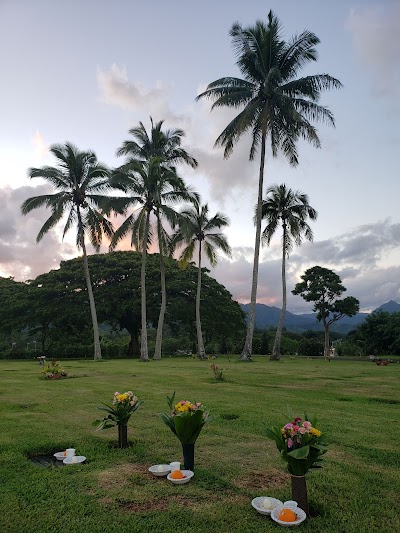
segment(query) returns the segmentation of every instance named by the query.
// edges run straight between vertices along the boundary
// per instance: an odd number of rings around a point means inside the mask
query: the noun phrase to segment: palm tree
[[[48,231],[57,225],[66,214],[67,216],[62,237],[75,225],[77,229],[76,246],[83,254],[84,271],[88,293],[93,327],[94,341],[94,359],[101,359],[101,351],[96,310],[89,270],[85,239],[86,234],[95,250],[99,251],[103,233],[111,239],[113,232],[112,224],[105,218],[100,210],[105,200],[104,194],[110,190],[109,171],[105,166],[98,162],[94,152],[82,152],[69,142],[64,145],[53,144],[49,150],[58,160],[58,167],[45,166],[41,168],[29,168],[28,174],[30,178],[42,178],[55,188],[55,193],[28,198],[20,207],[24,216],[34,209],[44,206],[51,208],[52,213],[39,231],[36,241],[40,241]]]
[[[185,266],[191,261],[194,255],[196,246],[198,247],[198,277],[196,301],[196,319],[197,341],[198,357],[201,359],[206,359],[201,326],[200,308],[201,292],[201,264],[203,247],[211,266],[217,265],[217,249],[222,250],[226,255],[231,256],[231,249],[224,234],[215,232],[216,230],[229,225],[229,221],[224,215],[217,213],[210,219],[208,213],[209,209],[207,204],[202,207],[197,201],[193,207],[183,210],[181,214],[179,223],[180,227],[172,238],[172,245],[174,249],[181,244],[185,246],[179,258],[182,265]]]
[[[154,125],[152,117],[150,117],[151,125],[150,135],[141,121],[138,126],[128,131],[133,136],[133,140],[124,141],[122,145],[117,151],[118,156],[129,156],[130,160],[137,160],[145,162],[152,157],[159,157],[163,159],[163,165],[167,167],[174,167],[181,164],[186,164],[195,169],[198,165],[197,161],[181,147],[181,141],[185,134],[182,129],[173,129],[163,130],[162,128],[164,121],[159,121]],[[161,303],[157,330],[154,359],[161,359],[161,355],[163,328],[166,308],[166,290],[164,260],[164,255],[168,250],[168,237],[163,229],[159,209],[156,210],[157,224],[157,232],[159,247],[160,270],[161,282]]]
[[[334,126],[334,119],[331,111],[317,103],[323,90],[342,87],[340,81],[326,74],[296,78],[302,67],[317,59],[316,45],[320,42],[317,36],[307,30],[287,41],[283,40],[281,33],[281,26],[277,17],[270,10],[267,24],[259,20],[253,27],[244,28],[236,22],[229,31],[237,58],[237,64],[244,78],[227,77],[221,78],[209,84],[206,90],[197,99],[207,98],[213,101],[212,109],[225,106],[237,109],[243,108],[239,113],[228,125],[217,139],[215,145],[224,147],[224,157],[228,158],[231,154],[235,143],[245,134],[251,132],[252,140],[249,160],[253,160],[258,149],[260,150],[260,159],[256,224],[256,232],[250,309],[246,340],[241,357],[242,361],[251,359],[257,289],[261,228],[261,213],[266,147],[268,138],[274,158],[281,150],[292,166],[299,164],[296,143],[300,137],[317,147],[321,146],[316,129],[311,122],[322,121]]]
[[[285,184],[271,186],[267,190],[267,197],[262,203],[262,219],[266,220],[267,224],[262,234],[262,240],[263,244],[270,245],[271,240],[277,229],[280,224],[282,225],[282,265],[281,269],[282,279],[282,307],[272,352],[270,360],[279,360],[282,332],[285,318],[286,308],[286,259],[293,248],[293,244],[301,245],[303,236],[309,241],[313,241],[313,234],[312,230],[306,221],[307,219],[316,220],[318,215],[317,211],[310,206],[308,196],[300,191],[295,191],[287,188]]]
[[[157,221],[156,228],[160,244],[160,250],[165,249],[167,241],[166,235],[161,228],[161,217],[165,218],[174,227],[177,220],[177,214],[172,205],[182,201],[191,201],[198,196],[191,191],[177,174],[174,168],[169,168],[163,165],[164,160],[159,157],[150,157],[147,161],[132,160],[115,171],[111,180],[112,186],[124,192],[127,196],[114,199],[108,210],[112,209],[118,213],[127,214],[130,208],[134,209],[115,232],[109,248],[114,249],[117,243],[130,233],[131,237],[131,245],[142,252],[141,279],[141,360],[148,361],[147,330],[146,305],[146,260],[148,247],[153,241],[154,229],[151,223],[151,214],[155,213]],[[165,280],[163,289],[165,292]]]

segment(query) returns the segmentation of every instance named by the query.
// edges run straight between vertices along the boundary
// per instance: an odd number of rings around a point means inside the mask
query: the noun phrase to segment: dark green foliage
[[[314,302],[313,311],[317,313],[316,319],[323,323],[325,333],[324,352],[325,357],[330,356],[329,333],[329,329],[332,324],[345,316],[352,316],[359,312],[359,301],[355,298],[351,296],[342,299],[338,299],[346,289],[342,284],[339,276],[331,270],[319,266],[315,266],[305,271],[301,277],[303,281],[296,284],[292,293],[296,295],[300,295],[306,302]]]
[[[354,316],[359,310],[359,303],[357,299],[353,297],[347,297],[342,300],[337,298],[347,289],[342,284],[339,276],[331,270],[318,266],[307,269],[301,277],[303,281],[297,284],[292,292],[295,295],[300,295],[306,302],[314,302],[313,312],[317,312],[317,319],[329,325],[338,320],[344,316]]]
[[[298,346],[298,354],[305,356],[322,356],[324,352],[324,343],[316,339],[311,339],[304,338],[299,341]]]
[[[350,342],[346,341],[337,345],[337,354],[340,356],[349,356],[351,357],[358,356],[362,355],[362,351],[363,349],[361,345],[362,344],[357,344]]]
[[[8,307],[0,309],[0,331],[5,343],[12,340],[11,332],[15,331],[19,337],[35,338],[38,342],[38,356],[42,353],[57,357],[92,357],[93,347],[90,336],[91,321],[89,304],[81,257],[60,263],[60,269],[39,276],[28,284],[17,283],[12,280],[0,279],[0,294],[7,302]],[[105,356],[120,357],[127,354],[139,355],[140,320],[140,279],[141,255],[136,252],[115,252],[88,256],[94,294],[96,299],[99,323],[106,325],[101,344]],[[190,351],[192,342],[196,340],[195,307],[197,269],[190,264],[186,270],[180,268],[175,260],[165,258],[168,301],[166,316],[167,343],[163,353],[170,354],[180,350]],[[224,342],[229,346],[241,342],[245,327],[243,312],[225,288],[208,275],[208,271],[204,268],[202,308],[204,335],[208,342],[220,343]],[[150,324],[157,324],[160,302],[159,254],[148,255],[147,279],[148,319]],[[32,357],[32,353],[25,354],[25,346],[21,343],[20,347],[23,354]]]
[[[368,354],[377,355],[387,354],[388,355],[400,355],[400,313],[391,313],[380,311],[371,313],[361,325],[354,331],[349,334],[349,340],[363,348],[364,353]]]

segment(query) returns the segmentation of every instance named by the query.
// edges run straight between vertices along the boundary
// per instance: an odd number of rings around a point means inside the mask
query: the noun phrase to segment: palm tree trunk
[[[146,216],[145,229],[142,246],[142,254],[141,277],[141,357],[140,357],[142,361],[149,361],[148,353],[147,332],[146,302],[146,269],[147,247],[148,232],[149,228],[150,211],[148,211]]]
[[[286,249],[285,245],[286,241],[286,235],[287,229],[285,221],[283,221],[283,240],[282,263],[282,269],[281,273],[282,277],[282,307],[279,321],[276,332],[273,349],[271,355],[270,360],[279,360],[280,356],[281,342],[283,328],[285,319],[287,294],[286,293]]]
[[[82,246],[83,255],[84,271],[87,287],[90,306],[92,322],[94,339],[94,360],[102,359],[100,342],[96,308],[93,294],[91,281],[89,271],[87,254],[85,244],[82,238],[81,248]]]
[[[197,285],[196,306],[196,321],[197,339],[197,343],[198,357],[203,360],[207,358],[205,352],[203,339],[201,325],[200,310],[201,288],[201,240],[199,240],[199,245],[198,268],[198,281]]]
[[[251,296],[251,300],[248,320],[247,333],[243,350],[239,360],[251,360],[252,352],[253,335],[255,323],[255,315],[257,291],[260,244],[262,213],[262,195],[263,191],[264,169],[266,145],[266,133],[263,132],[262,137],[260,166],[259,173],[259,180],[257,205],[256,228],[255,246],[253,268]]]
[[[155,351],[153,359],[157,360],[161,359],[162,344],[163,330],[164,321],[166,306],[166,293],[165,270],[163,256],[163,251],[161,241],[161,235],[160,220],[158,216],[157,217],[158,238],[159,244],[159,255],[160,265],[161,287],[161,304],[158,323],[157,330],[156,340]]]

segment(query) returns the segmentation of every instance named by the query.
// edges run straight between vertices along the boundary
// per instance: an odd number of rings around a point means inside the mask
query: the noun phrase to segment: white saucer
[[[256,509],[260,514],[267,515],[271,515],[272,509],[264,509],[261,505],[264,499],[268,498],[271,502],[273,504],[274,508],[279,505],[283,506],[282,505],[282,501],[278,499],[268,496],[261,496],[253,499],[251,503],[251,504],[255,510]]]
[[[306,513],[299,507],[291,505],[286,505],[282,504],[274,508],[271,513],[271,517],[275,522],[284,527],[299,526],[306,518]],[[287,508],[293,510],[297,516],[297,520],[293,522],[284,522],[279,519],[279,513],[283,508]]]
[[[166,476],[170,473],[171,469],[170,465],[164,464],[160,464],[158,465],[154,465],[149,467],[148,470],[154,475],[158,477],[161,477]],[[162,469],[158,468],[162,467]]]
[[[83,462],[87,459],[86,458],[85,456],[72,456],[74,457],[66,458],[63,461],[64,464],[78,464]]]
[[[181,470],[182,473],[185,477],[182,479],[175,479],[170,477],[171,475],[172,474],[168,474],[167,479],[173,483],[176,484],[184,484],[190,481],[190,479],[194,476],[194,472],[193,472],[189,470]]]
[[[57,452],[52,455],[58,460],[60,460],[60,461],[65,459],[66,458],[66,454],[63,450],[63,452]]]

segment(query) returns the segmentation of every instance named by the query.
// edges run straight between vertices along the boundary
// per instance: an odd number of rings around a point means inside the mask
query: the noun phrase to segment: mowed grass
[[[263,532],[281,529],[269,518],[258,514],[250,505],[252,498],[262,495],[274,496],[282,500],[290,499],[290,479],[273,443],[264,436],[268,425],[282,423],[288,408],[300,416],[305,412],[319,416],[319,428],[328,436],[329,448],[323,469],[307,474],[310,505],[314,515],[300,526],[300,532],[400,532],[399,492],[400,396],[399,392],[400,364],[381,367],[369,362],[309,360],[286,358],[278,363],[259,357],[252,363],[240,363],[232,356],[215,361],[202,362],[188,358],[171,358],[145,363],[136,360],[92,361],[66,361],[62,366],[75,378],[58,381],[39,380],[40,367],[34,362],[0,361],[1,462],[0,467],[0,532],[177,532]],[[156,478],[146,471],[149,465],[182,459],[179,442],[159,418],[159,413],[168,409],[165,398],[175,390],[177,397],[205,403],[213,417],[198,439],[195,451],[195,478],[186,485],[173,485],[164,478]],[[116,391],[132,390],[146,402],[131,418],[128,435],[132,447],[121,451],[113,446],[117,440],[117,430],[97,432],[91,424],[102,413],[95,408],[103,401],[108,403]],[[74,446],[78,455],[86,455],[88,464],[59,468],[40,468],[30,462],[28,457],[62,450]],[[225,369],[226,382],[215,382],[210,367],[212,362]]]

